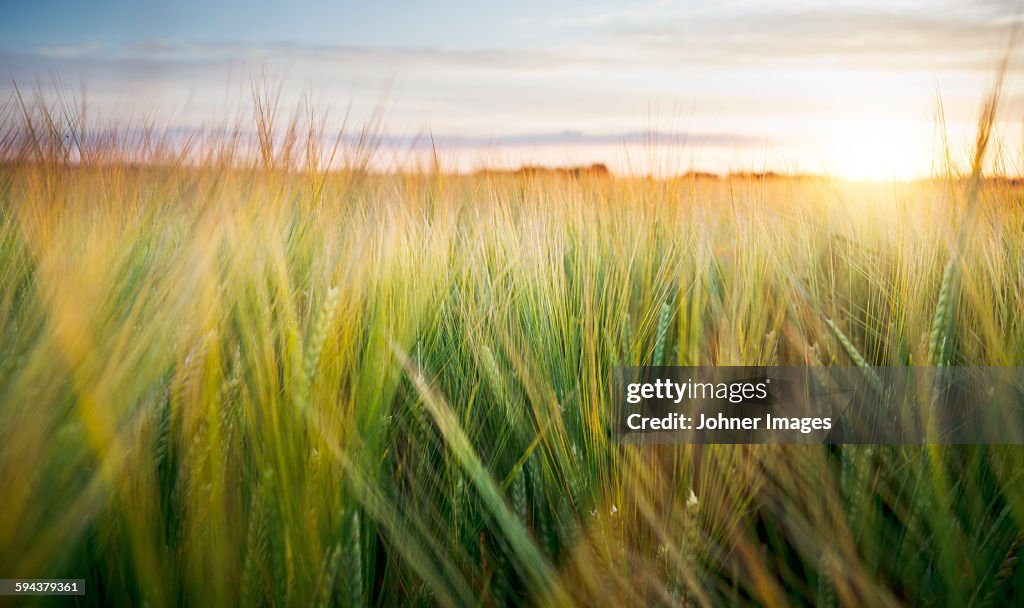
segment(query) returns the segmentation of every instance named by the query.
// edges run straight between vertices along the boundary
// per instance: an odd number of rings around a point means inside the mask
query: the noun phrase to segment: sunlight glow
[[[918,125],[907,125],[897,121],[871,120],[850,121],[836,128],[824,148],[823,168],[829,174],[846,179],[878,181],[915,179],[928,176],[931,170],[932,138],[928,129]]]

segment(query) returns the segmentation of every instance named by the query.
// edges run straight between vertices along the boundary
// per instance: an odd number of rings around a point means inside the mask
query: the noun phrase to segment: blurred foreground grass
[[[1020,365],[1024,362],[1024,209],[1019,186],[987,181],[968,197],[961,180],[859,186],[816,179],[653,180],[578,176],[445,176],[436,173],[373,175],[355,160],[336,172],[322,171],[318,138],[276,133],[260,119],[260,152],[247,161],[236,138],[188,163],[178,147],[87,131],[76,114],[10,105],[5,126],[0,203],[0,577],[86,577],[88,605],[512,605],[531,604],[998,605],[1020,601],[1024,572],[1017,562],[1024,526],[1024,450],[1011,447],[918,447],[622,446],[610,438],[611,370],[616,364],[737,364]]]

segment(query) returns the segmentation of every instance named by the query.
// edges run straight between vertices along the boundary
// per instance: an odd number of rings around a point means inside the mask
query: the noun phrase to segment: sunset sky
[[[0,23],[1,96],[8,98],[14,81],[24,89],[59,78],[69,89],[84,90],[93,110],[107,120],[151,119],[184,130],[217,124],[248,110],[250,78],[261,71],[282,85],[285,108],[292,109],[304,94],[339,122],[348,107],[356,124],[379,112],[386,146],[410,153],[379,162],[403,162],[423,151],[423,133],[433,133],[450,168],[466,170],[486,165],[608,163],[616,172],[778,170],[885,179],[929,174],[935,145],[937,93],[941,93],[952,141],[960,151],[968,148],[982,101],[1010,39],[1022,5],[1010,1],[848,2],[715,1],[649,2],[363,2],[359,3],[183,0],[174,3],[97,1],[85,2],[7,0]],[[1024,75],[1020,61],[1012,63],[1000,120],[1007,171],[1018,172]]]

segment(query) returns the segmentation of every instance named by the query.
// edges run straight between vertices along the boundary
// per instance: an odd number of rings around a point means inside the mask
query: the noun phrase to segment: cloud
[[[497,147],[504,148],[527,147],[608,145],[667,145],[713,147],[726,147],[760,145],[768,143],[765,138],[729,133],[693,133],[670,131],[630,131],[610,133],[588,133],[571,131],[530,133],[488,137],[472,136],[419,134],[412,136],[387,134],[379,138],[380,144],[391,147],[429,148],[433,145],[443,148],[482,148]]]
[[[992,2],[972,5],[952,4],[946,7],[907,5],[815,5],[796,9],[779,5],[741,8],[727,2],[716,6],[714,11],[683,10],[674,4],[663,10],[621,9],[613,12],[591,14],[548,24],[555,28],[566,28],[584,32],[637,62],[646,60],[664,64],[683,64],[721,68],[775,65],[823,65],[867,69],[888,68],[892,69],[991,70],[994,58],[1006,50],[1014,24],[1020,21],[1020,13],[1008,3]]]
[[[78,44],[51,46],[46,46],[38,48],[36,53],[43,57],[61,59],[69,59],[86,56],[97,52],[102,49],[102,45],[95,42]]]
[[[349,145],[369,145],[387,149],[424,150],[438,149],[447,150],[502,148],[510,149],[585,146],[633,146],[723,148],[762,146],[773,143],[765,138],[731,133],[682,132],[678,131],[632,131],[597,133],[586,133],[578,131],[544,132],[483,136],[423,132],[412,134],[389,132],[363,132],[350,130],[340,134],[340,141]],[[201,129],[182,125],[160,128],[159,134],[172,142],[201,141],[206,138],[224,136],[224,129]],[[144,126],[117,128],[116,132],[136,140],[144,141],[149,130]],[[257,144],[258,133],[250,129],[230,130],[242,143]],[[339,140],[339,132],[323,133],[323,142],[330,143]],[[114,127],[99,131],[104,136],[115,133]]]
[[[401,66],[499,70],[503,68],[516,69],[544,69],[587,62],[586,58],[567,53],[547,50],[518,48],[462,49],[423,46],[413,47],[389,47],[310,44],[284,41],[261,43],[222,41],[201,43],[169,40],[151,40],[117,45],[92,42],[75,45],[41,47],[16,53],[6,53],[7,58],[42,64],[48,60],[80,61],[86,67],[127,62],[172,64],[221,63],[244,60],[329,63],[346,67],[362,64],[375,69],[388,64]]]

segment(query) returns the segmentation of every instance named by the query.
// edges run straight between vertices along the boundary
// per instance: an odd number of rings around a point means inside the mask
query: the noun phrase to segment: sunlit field
[[[158,129],[120,133],[90,128],[75,105],[11,100],[3,112],[0,224],[0,573],[9,578],[86,578],[88,595],[77,598],[21,598],[93,605],[203,606],[578,605],[999,605],[1020,601],[1024,570],[1017,564],[1024,528],[1024,451],[1017,447],[781,446],[645,446],[620,444],[612,435],[612,371],[616,365],[1024,365],[1024,190],[1008,180],[979,179],[970,167],[930,181],[864,184],[812,178],[653,179],[581,173],[455,175],[432,169],[385,174],[366,170],[370,144],[324,148],[318,125],[273,126],[257,102],[252,146],[231,135],[186,146],[162,138]]]

